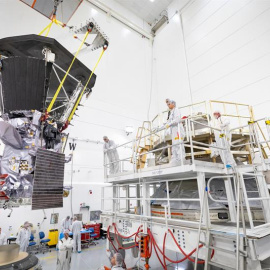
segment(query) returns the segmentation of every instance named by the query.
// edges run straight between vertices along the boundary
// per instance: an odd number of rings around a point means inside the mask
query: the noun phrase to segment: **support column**
[[[130,212],[130,200],[128,199],[126,199],[126,210],[129,214]],[[130,198],[130,194],[129,185],[127,185],[125,186],[126,190],[126,198]]]
[[[150,216],[151,214],[150,201],[149,201],[145,199],[150,197],[150,188],[149,184],[146,183],[145,180],[143,180],[142,185],[142,199],[143,197],[142,204],[142,215],[145,216]],[[143,222],[143,231],[146,235],[147,234],[147,221]]]
[[[270,200],[268,188],[266,184],[265,178],[263,174],[260,172],[257,173],[260,175],[256,176],[258,188],[259,194],[260,197],[269,198],[268,200],[262,200],[262,206],[265,219],[266,223],[269,223],[270,221],[270,210],[269,212],[270,204]]]
[[[235,199],[233,191],[231,182],[231,178],[224,178],[224,181],[226,192],[228,202],[230,217],[232,222],[236,223],[237,220],[236,207]]]
[[[202,224],[208,227],[209,227],[211,223],[210,220],[208,200],[208,198],[207,194],[206,194],[203,206],[202,204],[204,195],[206,186],[205,173],[201,172],[198,172],[197,175],[197,182],[199,194],[201,209],[203,209],[203,213]]]

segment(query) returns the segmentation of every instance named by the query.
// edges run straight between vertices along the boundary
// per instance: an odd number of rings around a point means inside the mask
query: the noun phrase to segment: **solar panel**
[[[37,210],[42,209],[63,207],[63,188],[64,176],[65,158],[64,154],[46,150],[42,149],[38,149],[36,157],[36,164],[34,176],[34,183],[32,201],[32,210]]]
[[[5,113],[16,110],[36,110],[43,111],[44,107],[44,98],[47,94],[44,88],[45,80],[50,77],[51,70],[51,66],[46,68],[45,61],[40,59],[35,58],[17,57],[10,57],[2,60],[3,65],[2,76],[2,93],[3,97],[0,103],[1,111]]]
[[[59,3],[57,9],[57,19],[62,22],[62,23],[67,24],[70,19],[77,9],[82,2],[84,0],[66,0],[62,1],[46,0],[19,0],[22,2],[26,4],[48,18],[51,19],[54,11],[54,7],[55,3]]]

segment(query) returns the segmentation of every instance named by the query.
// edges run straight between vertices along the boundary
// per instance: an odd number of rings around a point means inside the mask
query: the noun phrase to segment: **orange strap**
[[[31,7],[34,8],[35,5],[37,0],[34,0]]]

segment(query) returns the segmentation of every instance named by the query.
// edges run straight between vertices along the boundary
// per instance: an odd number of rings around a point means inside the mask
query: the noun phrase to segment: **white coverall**
[[[69,230],[70,230],[71,223],[71,219],[67,220],[66,218],[62,220],[61,227],[61,232],[63,233],[66,229]]]
[[[230,120],[221,116],[217,119],[214,119],[214,127],[222,130],[220,131],[214,130],[215,139],[217,147],[227,148],[225,150],[218,149],[222,162],[224,163],[225,167],[226,165],[235,166],[236,164],[232,154],[230,150],[231,134],[229,133],[230,127]],[[225,135],[224,137],[220,137],[221,133]]]
[[[113,270],[126,270],[121,266],[114,266],[110,269]]]
[[[119,166],[119,157],[118,152],[116,148],[116,144],[111,140],[108,141],[110,142],[105,142],[104,145],[104,151],[106,152],[108,159],[110,171],[110,174],[114,174],[118,173],[120,169]],[[115,163],[110,163],[113,162]]]
[[[73,222],[71,232],[72,230],[73,236],[73,251],[76,252],[76,249],[79,253],[81,250],[81,234],[80,232],[82,228],[82,222],[77,220]]]
[[[3,245],[7,245],[7,237],[5,233],[3,232],[1,232],[0,237],[0,246]]]
[[[25,252],[27,251],[27,248],[29,244],[29,239],[31,235],[31,231],[30,228],[24,229],[26,228],[21,228],[18,234],[18,236],[16,240],[16,242],[19,246],[20,244],[20,251]]]
[[[71,268],[71,258],[72,252],[73,240],[72,239],[68,237],[67,240],[65,237],[60,240],[59,239],[58,247],[59,251],[57,261],[57,266],[56,270],[70,270]]]
[[[184,141],[185,133],[183,125],[181,122],[181,116],[180,112],[178,108],[173,108],[171,111],[169,119],[165,126],[170,126],[170,130],[172,138],[172,154],[171,163],[180,162],[181,160],[185,160],[185,150],[183,142]],[[179,123],[179,125],[176,124]]]

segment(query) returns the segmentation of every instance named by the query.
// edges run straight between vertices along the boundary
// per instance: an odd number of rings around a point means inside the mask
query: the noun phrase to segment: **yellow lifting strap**
[[[45,36],[47,37],[51,28],[51,27],[53,23],[53,19],[38,35],[42,35],[47,29],[47,32]]]
[[[51,22],[37,35],[41,35],[47,30],[46,34],[44,35],[47,37],[50,31],[52,24],[55,23],[56,25],[64,27],[66,25],[56,19],[56,16],[54,15],[51,20]]]
[[[70,71],[72,66],[80,51],[88,36],[90,32],[91,31],[87,31],[77,51],[73,59],[60,84],[53,97],[53,98],[50,103],[47,109],[48,114],[51,110],[55,102],[62,87]]]
[[[80,95],[76,102],[74,107],[68,119],[68,121],[69,123],[72,119],[76,111],[77,107],[78,107],[84,93],[96,69],[106,49],[103,48],[103,49],[99,57],[97,62],[92,71],[90,76],[89,76],[88,80],[83,89],[83,90]]]
[[[225,134],[222,133],[218,136],[221,138],[225,137]]]
[[[270,125],[270,120],[266,120],[265,123],[266,125]]]

